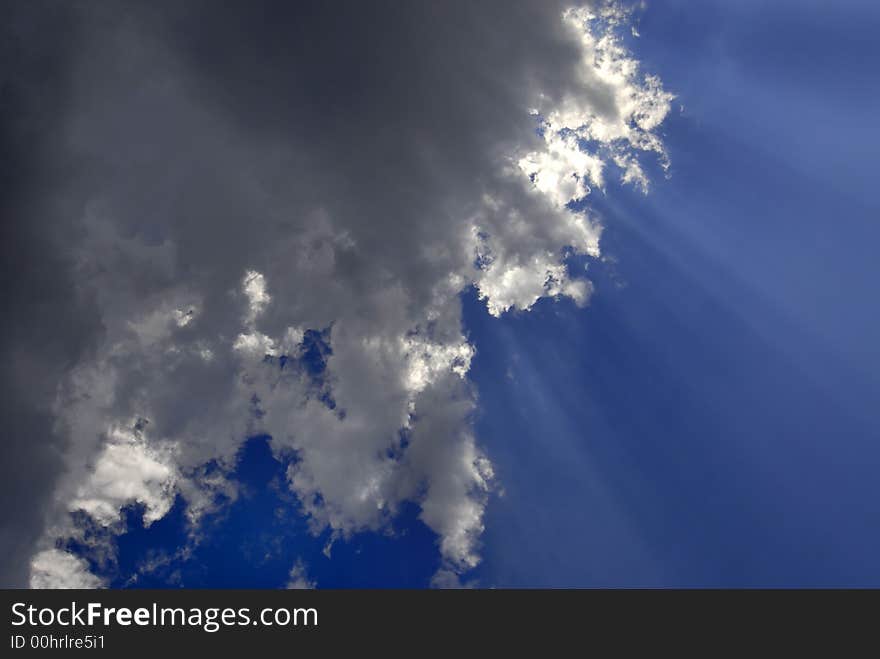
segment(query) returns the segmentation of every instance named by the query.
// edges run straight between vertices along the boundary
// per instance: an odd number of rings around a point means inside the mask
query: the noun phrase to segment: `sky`
[[[873,158],[880,151],[877,29],[880,9],[870,2],[651,2],[643,3],[407,3],[250,3],[219,8],[213,3],[7,3],[0,59],[3,237],[2,417],[8,423],[0,477],[2,585],[41,587],[232,587],[275,588],[880,586],[880,419],[880,318]]]

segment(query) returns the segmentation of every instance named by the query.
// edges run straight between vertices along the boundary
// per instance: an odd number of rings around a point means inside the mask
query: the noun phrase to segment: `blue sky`
[[[870,2],[682,2],[654,0],[641,15],[633,52],[676,95],[675,110],[660,129],[672,163],[668,179],[655,170],[650,194],[612,183],[587,199],[604,220],[603,261],[569,259],[569,269],[587,268],[596,292],[586,309],[566,300],[541,300],[528,312],[491,317],[473,290],[463,295],[464,331],[477,350],[468,376],[477,387],[476,435],[493,463],[499,485],[486,508],[481,564],[461,578],[482,586],[880,586],[880,419],[880,306],[877,302],[879,232],[875,158],[880,151],[877,29],[880,5]],[[284,587],[292,563],[302,559],[317,587],[425,587],[439,566],[435,534],[418,519],[418,507],[407,504],[386,533],[361,533],[328,545],[329,531],[311,536],[294,497],[284,486],[285,464],[272,457],[266,437],[255,437],[242,448],[237,476],[243,496],[204,523],[202,540],[187,557],[174,552],[187,544],[182,505],[147,529],[139,528],[137,509],[129,509],[129,531],[118,538],[119,573],[114,586]],[[163,565],[132,584],[127,578],[144,560],[168,558]]]
[[[880,501],[876,473],[880,451],[877,282],[878,202],[873,192],[880,135],[874,124],[880,105],[875,38],[879,9],[872,4],[744,3],[655,3],[643,14],[637,51],[678,95],[684,111],[670,118],[665,134],[673,164],[669,181],[658,180],[649,196],[614,187],[597,203],[608,219],[602,247],[613,262],[590,267],[598,291],[587,311],[543,300],[531,313],[495,321],[469,303],[467,321],[479,351],[472,374],[481,392],[480,433],[496,463],[507,494],[489,507],[482,579],[494,584],[695,586],[868,585],[880,584]]]

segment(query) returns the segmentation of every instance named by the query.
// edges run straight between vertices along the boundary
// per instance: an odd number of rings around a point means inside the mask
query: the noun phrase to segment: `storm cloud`
[[[620,38],[630,11],[609,2],[578,10],[545,0],[511,3],[477,2],[21,3],[4,22],[3,136],[3,263],[7,310],[3,330],[3,501],[4,585],[99,584],[59,543],[95,526],[118,533],[125,504],[141,503],[146,525],[164,515],[177,494],[185,499],[192,528],[216,503],[242,441],[255,434],[271,434],[273,450],[293,458],[287,481],[316,532],[329,528],[336,538],[385,526],[405,500],[419,503],[422,519],[437,535],[444,584],[476,565],[492,466],[472,431],[471,418],[479,397],[466,377],[473,349],[462,330],[459,294],[474,285],[492,315],[527,309],[540,297],[568,296],[586,305],[593,286],[564,263],[567,251],[599,257],[599,218],[567,206],[614,176],[647,190],[646,161],[666,163],[657,130],[672,100],[658,79],[645,75]]]

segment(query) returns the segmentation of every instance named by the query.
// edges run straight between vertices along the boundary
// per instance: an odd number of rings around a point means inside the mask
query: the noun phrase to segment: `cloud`
[[[313,580],[309,579],[305,565],[300,558],[292,567],[289,573],[289,579],[286,588],[299,590],[302,589],[313,589],[317,586]]]
[[[440,569],[432,576],[431,585],[433,588],[444,589],[460,589],[464,588],[457,573],[448,569]]]
[[[87,512],[93,523],[116,530],[122,506],[142,503],[147,524],[163,515],[178,493],[187,501],[193,526],[213,499],[246,436],[269,433],[275,451],[294,457],[287,479],[316,533],[328,529],[335,538],[384,527],[405,500],[421,505],[421,519],[438,534],[442,570],[456,575],[477,565],[486,501],[495,476],[470,424],[478,398],[466,376],[474,350],[461,329],[460,294],[473,285],[493,315],[528,309],[540,298],[566,296],[585,306],[593,284],[568,272],[565,253],[600,256],[599,218],[567,205],[601,187],[614,170],[624,181],[645,187],[644,154],[666,161],[656,130],[671,99],[656,78],[645,77],[617,34],[628,15],[612,3],[581,11],[544,2],[492,3],[289,4],[134,7],[82,5],[71,18],[76,48],[57,64],[58,110],[38,119],[58,137],[42,146],[32,178],[54,211],[40,226],[53,240],[48,256],[64,264],[50,288],[61,298],[71,286],[77,340],[47,377],[37,417],[57,438],[59,464],[46,464],[42,497],[28,514],[49,517],[38,550],[78,532],[70,508]],[[76,163],[76,176],[55,178],[50,174],[58,163]],[[6,344],[18,355],[39,353],[23,340]],[[208,462],[218,466],[210,481],[203,476]]]
[[[100,524],[108,526],[119,520],[121,509],[132,503],[140,504],[145,508],[143,517],[145,525],[162,518],[170,509],[173,503],[176,477],[172,454],[161,455],[160,449],[147,441],[139,422],[135,422],[132,428],[113,428],[108,432],[108,436],[95,465],[69,505],[70,511],[84,511]]]
[[[30,587],[38,589],[93,589],[100,588],[105,585],[102,580],[91,573],[86,561],[62,550],[52,549],[40,552],[33,557],[31,565]]]

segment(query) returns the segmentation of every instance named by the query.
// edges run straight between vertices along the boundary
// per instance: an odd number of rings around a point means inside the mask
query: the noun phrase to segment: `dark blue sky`
[[[880,241],[875,160],[880,150],[880,88],[877,84],[880,5],[873,2],[695,2],[654,0],[642,15],[634,52],[679,97],[663,131],[672,164],[668,181],[655,171],[650,195],[613,185],[588,200],[604,219],[603,262],[588,264],[597,291],[588,309],[578,309],[568,301],[540,301],[531,312],[491,318],[473,294],[464,297],[466,329],[477,350],[470,375],[479,390],[478,436],[496,467],[500,487],[487,508],[483,563],[469,576],[483,586],[880,586],[880,371],[877,245]],[[134,585],[283,587],[292,563],[301,558],[319,587],[425,587],[439,565],[434,536],[418,519],[415,507],[405,509],[387,535],[365,534],[334,543],[330,559],[322,553],[328,537],[311,538],[283,482],[284,466],[272,458],[265,438],[256,438],[243,449],[239,476],[245,496],[205,526],[205,539],[188,559],[176,557]],[[120,538],[120,585],[140,562],[172,553],[185,541],[180,507],[148,530],[136,528]]]

